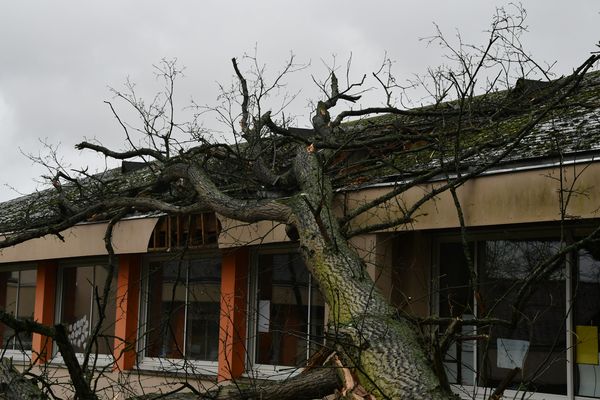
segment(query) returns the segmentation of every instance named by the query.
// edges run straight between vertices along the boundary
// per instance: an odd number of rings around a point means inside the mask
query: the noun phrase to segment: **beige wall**
[[[285,230],[285,225],[269,221],[262,221],[257,223],[251,224],[246,223],[227,218],[221,215],[216,215],[221,223],[221,231],[218,240],[219,248],[229,248],[250,245],[257,245],[269,243],[274,243],[289,242]]]
[[[377,286],[389,300],[391,298],[392,284],[391,280],[392,270],[391,259],[388,257],[390,253],[388,247],[381,245],[383,239],[377,234],[367,234],[351,238],[350,244],[366,264],[367,271]]]
[[[41,238],[33,239],[9,248],[0,249],[0,263],[18,262],[88,256],[107,255],[104,240],[107,223],[88,223],[74,226],[61,232],[64,241],[53,235],[48,235]],[[146,253],[148,248],[148,242],[158,218],[137,218],[121,221],[115,225],[113,233],[113,246],[116,254]]]
[[[459,227],[457,212],[450,193],[442,193],[422,206],[416,213],[411,223],[392,230],[405,232],[400,234],[385,233],[367,234],[352,238],[351,244],[366,262],[368,270],[378,286],[393,303],[411,314],[425,316],[429,311],[431,245],[429,236],[421,230],[455,228]],[[558,221],[560,217],[560,201],[561,177],[559,167],[493,174],[473,179],[457,190],[466,223],[470,227],[480,227],[511,224]],[[600,205],[594,200],[600,197],[600,162],[563,167],[562,190],[571,190],[572,194],[566,208],[568,218],[586,219],[599,217]],[[219,240],[219,247],[288,242],[283,225],[266,222],[249,225],[220,217],[224,230]],[[444,182],[437,182],[412,189],[381,206],[362,215],[353,222],[354,228],[399,217],[398,207],[410,207],[435,187],[439,187]],[[390,186],[340,194],[339,199],[346,202],[346,206],[351,209],[387,192]]]
[[[560,220],[559,183],[559,168],[553,168],[489,175],[473,179],[458,189],[458,194],[468,226],[485,226],[507,224],[555,221]],[[599,218],[599,205],[595,200],[600,196],[600,163],[578,165],[564,168],[563,188],[568,189],[572,187],[574,191],[567,208],[567,215],[578,218]],[[415,214],[412,223],[400,228],[404,230],[416,230],[459,227],[456,209],[449,192],[445,192],[424,204]],[[414,188],[381,206],[362,215],[354,221],[353,227],[357,228],[374,222],[384,221],[399,216],[398,210],[399,206],[410,207],[423,196],[443,183],[439,182]],[[349,193],[346,198],[347,206],[352,209],[377,196],[387,192],[390,188],[375,188],[357,192]],[[578,179],[573,178],[579,173]]]
[[[351,240],[351,244],[362,258],[366,261],[368,271],[377,286],[391,303],[401,310],[410,314],[424,317],[429,314],[431,247],[431,240],[428,234],[421,232],[405,232],[397,234],[385,233],[362,235]]]
[[[556,221],[560,219],[560,168],[547,168],[524,171],[493,174],[472,179],[457,190],[467,225],[475,227],[510,224]],[[600,218],[600,206],[594,199],[600,197],[600,162],[563,167],[563,189],[572,189],[572,194],[567,206],[567,215],[574,218]],[[219,216],[223,229],[219,239],[219,247],[223,248],[247,245],[284,242],[288,241],[283,225],[270,222],[262,222],[254,224],[246,224]],[[412,223],[393,229],[403,231],[459,227],[456,208],[449,192],[445,192],[423,204],[414,215]],[[353,221],[352,227],[356,228],[377,222],[383,222],[400,216],[399,207],[409,208],[435,187],[439,187],[444,182],[438,182],[413,188],[382,205],[361,215]],[[349,210],[390,191],[390,186],[345,193],[339,195],[340,203],[344,201]]]

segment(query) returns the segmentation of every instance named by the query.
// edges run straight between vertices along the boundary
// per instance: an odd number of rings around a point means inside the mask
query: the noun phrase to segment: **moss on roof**
[[[497,92],[468,99],[460,113],[460,103],[453,101],[412,110],[406,115],[387,114],[347,122],[341,126],[335,139],[342,143],[352,143],[347,149],[338,149],[328,163],[328,171],[336,187],[358,186],[421,174],[445,162],[452,162],[457,150],[468,155],[460,158],[461,169],[493,158],[502,152],[506,143],[543,107],[556,97],[547,96],[561,79],[551,83],[535,85],[531,90],[524,86],[517,90]],[[533,129],[503,161],[538,160],[556,156],[600,151],[600,72],[592,72],[583,77],[580,88],[554,109]],[[148,167],[125,173],[119,169],[110,170],[83,180],[84,191],[72,185],[65,185],[63,193],[70,202],[82,207],[102,196],[115,196],[137,193],[155,183],[156,175],[152,168]],[[47,189],[0,204],[0,232],[7,232],[41,225],[64,218],[58,192],[54,189]],[[255,195],[261,188],[260,184],[252,179],[248,159],[206,160],[205,165],[221,187],[242,197]],[[282,145],[276,157],[280,169],[289,163],[290,149]],[[172,200],[181,194],[173,193],[171,188],[163,193],[154,192],[153,196],[164,196]],[[474,155],[468,152],[480,148]]]
[[[467,168],[498,156],[520,131],[542,111],[564,94],[565,88],[558,90],[566,77],[555,81],[542,83],[536,81],[522,83],[512,90],[501,91],[466,99],[462,104],[457,101],[447,102],[411,110],[404,114],[388,114],[351,121],[343,126],[344,134],[370,138],[387,136],[387,141],[380,140],[373,146],[366,145],[361,151],[364,164],[380,163],[380,168],[372,168],[362,176],[358,170],[352,175],[345,174],[351,163],[338,167],[332,175],[338,179],[338,185],[347,185],[397,176],[416,175],[445,161],[452,162],[457,154],[462,168]],[[540,159],[584,152],[600,152],[600,72],[591,72],[584,76],[579,87],[557,106],[552,108],[533,129],[524,136],[513,150],[502,159],[504,163],[509,162]],[[477,154],[465,155],[477,148],[481,148]]]

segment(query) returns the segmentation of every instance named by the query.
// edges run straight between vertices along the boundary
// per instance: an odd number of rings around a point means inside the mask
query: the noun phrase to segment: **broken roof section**
[[[21,230],[25,227],[30,228],[36,228],[46,224],[55,222],[86,207],[96,199],[106,196],[125,195],[129,192],[133,192],[154,184],[154,174],[150,168],[141,168],[133,163],[124,163],[122,168],[111,169],[88,177],[80,181],[80,188],[74,184],[61,186],[60,191],[55,188],[38,191],[15,199],[0,203],[0,232],[11,232]],[[76,209],[65,209],[61,199],[64,195],[69,204],[75,205]],[[97,215],[98,220],[106,219],[106,215]]]
[[[538,118],[539,112],[565,93],[568,88],[557,89],[567,78],[546,82],[519,80],[513,90],[494,92],[460,101],[446,102],[403,112],[397,115],[389,114],[349,122],[340,126],[336,137],[322,143],[338,150],[333,158],[328,160],[328,170],[336,188],[359,189],[367,185],[388,184],[418,176],[441,167],[445,163],[450,166],[446,171],[466,170],[490,163],[502,156],[493,168],[505,168],[509,165],[539,165],[555,159],[577,159],[593,160],[600,151],[600,71],[584,75],[577,89],[562,101],[552,106],[526,135],[517,141],[513,140],[523,127]],[[67,197],[70,203],[82,208],[102,196],[137,195],[144,190],[152,190],[152,195],[173,198],[172,188],[155,188],[158,169],[146,164],[124,162],[122,168],[107,171],[82,180],[83,187],[65,184],[61,192],[55,189],[48,189],[0,204],[0,232],[16,231],[25,227],[38,227],[78,211],[62,209],[61,196]],[[208,165],[221,185],[229,185],[228,181],[238,168],[247,168],[248,160],[240,156],[241,145],[227,157],[221,157]],[[240,173],[235,187],[242,196],[261,189],[250,180],[247,172]],[[290,146],[270,140],[267,144],[281,153],[275,158],[289,163]],[[240,185],[246,185],[250,190],[239,192]],[[106,219],[109,214],[99,214],[96,219]],[[304,137],[310,137],[311,131],[305,131]],[[507,146],[514,146],[507,152]]]
[[[350,122],[345,134],[365,137],[357,153],[347,154],[355,162],[341,164],[338,169],[338,186],[350,187],[409,179],[446,164],[446,171],[466,171],[487,164],[492,168],[506,169],[509,164],[532,166],[545,164],[550,160],[583,158],[590,160],[600,153],[600,72],[593,72],[585,75],[575,89],[568,91],[574,86],[565,84],[568,77],[549,82],[519,80],[512,90],[494,92],[458,101],[447,102],[408,111],[399,115],[388,114]],[[347,173],[352,164],[354,174]],[[523,129],[531,125],[532,128],[523,133]],[[359,162],[365,167],[359,168]]]

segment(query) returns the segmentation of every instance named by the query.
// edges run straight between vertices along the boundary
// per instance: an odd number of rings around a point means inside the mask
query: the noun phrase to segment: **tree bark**
[[[382,399],[448,399],[456,397],[443,389],[419,340],[417,333],[409,321],[399,318],[367,273],[365,264],[344,238],[332,209],[333,192],[328,177],[323,174],[322,165],[316,154],[301,149],[296,158],[295,171],[303,192],[288,201],[292,211],[292,222],[298,229],[301,252],[308,267],[317,282],[330,307],[330,325],[336,330],[335,334],[338,338],[337,349],[346,366],[354,368],[363,386],[376,397]]]
[[[306,373],[302,373],[284,381],[273,381],[253,382],[249,384],[243,384],[237,383],[221,387],[216,390],[205,393],[175,393],[164,395],[148,395],[131,398],[128,400],[150,400],[157,399],[175,400],[200,399],[223,400],[250,400],[254,399],[267,400],[308,400],[322,398],[332,393],[343,385],[337,368],[333,367],[313,368]]]
[[[241,400],[250,399],[273,400],[308,400],[321,398],[332,393],[342,385],[337,369],[332,367],[323,367],[325,368],[314,369],[306,373],[298,375],[288,380],[281,382],[265,382],[246,389],[242,388],[238,388],[233,385],[225,387],[218,395],[215,399],[222,400]]]
[[[323,161],[313,147],[298,146],[293,162],[293,171],[300,190],[299,194],[283,199],[267,201],[247,201],[234,199],[219,191],[199,166],[191,165],[186,170],[187,176],[199,195],[200,200],[222,215],[249,223],[264,220],[277,221],[294,225],[298,229],[300,250],[306,264],[320,288],[330,308],[330,325],[338,337],[337,348],[345,366],[352,367],[360,379],[361,384],[376,397],[382,399],[448,399],[456,397],[443,389],[411,323],[397,317],[395,308],[391,307],[368,274],[364,262],[348,244],[333,213],[333,192],[329,178],[324,174]]]
[[[55,333],[54,340],[58,347],[64,362],[67,367],[75,392],[75,398],[81,400],[97,400],[97,397],[86,380],[82,369],[76,356],[75,351],[68,338],[65,327],[59,324],[55,326]]]
[[[3,358],[0,363],[0,383],[2,386],[2,390],[8,399],[20,400],[21,399],[26,400],[47,399],[47,398],[35,383],[24,376],[13,367],[11,359]]]

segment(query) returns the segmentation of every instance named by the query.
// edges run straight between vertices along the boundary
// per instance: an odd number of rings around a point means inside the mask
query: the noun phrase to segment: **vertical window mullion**
[[[185,294],[184,315],[183,338],[183,357],[185,358],[187,354],[188,340],[188,316],[189,294],[189,275],[190,263],[185,260],[184,265],[186,269],[185,280]]]
[[[88,335],[90,335],[92,331],[92,327],[94,324],[94,299],[96,291],[96,267],[92,265],[92,287],[90,299],[90,319],[88,329]]]
[[[138,338],[137,343],[137,348],[138,354],[141,354],[143,358],[148,357],[147,345],[146,345],[148,326],[148,316],[149,292],[150,270],[150,266],[147,260],[144,257],[142,268],[142,275],[141,290],[139,298],[139,317],[137,333]]]
[[[19,313],[20,295],[21,275],[21,271],[18,271],[17,276],[16,292],[15,301],[15,317],[19,319]],[[17,349],[17,345],[19,341],[18,335],[19,334],[15,332],[13,341],[12,345],[12,349],[15,350]]]
[[[575,366],[574,347],[572,329],[573,331],[573,312],[574,308],[573,289],[573,282],[575,267],[574,263],[575,259],[573,252],[569,252],[566,256],[566,279],[565,296],[566,300],[565,304],[566,308],[566,315],[565,322],[566,326],[565,330],[566,334],[566,352],[567,395],[567,399],[573,399],[575,390],[574,385],[574,378],[573,373]]]
[[[256,363],[256,341],[258,340],[257,335],[257,325],[258,316],[256,315],[258,311],[258,279],[259,267],[258,262],[259,258],[257,254],[253,253],[250,259],[250,279],[248,279],[247,311],[248,321],[246,332],[248,350],[248,362],[247,369],[252,370]]]
[[[64,273],[65,267],[61,267],[58,271],[57,276],[56,295],[56,299],[54,307],[55,308],[54,313],[58,322],[62,321],[63,317],[63,302],[65,297],[63,292],[64,284],[63,279],[64,281]],[[59,354],[57,346],[52,346],[52,355],[54,356]]]
[[[258,320],[258,286],[259,262],[259,258],[257,254],[253,254],[251,260],[250,274],[248,296],[248,307],[247,314],[249,318],[247,330],[248,331],[247,338],[248,336],[249,356],[250,362],[247,368],[252,369],[257,364],[256,357],[257,357],[256,352],[258,336],[257,322]]]

